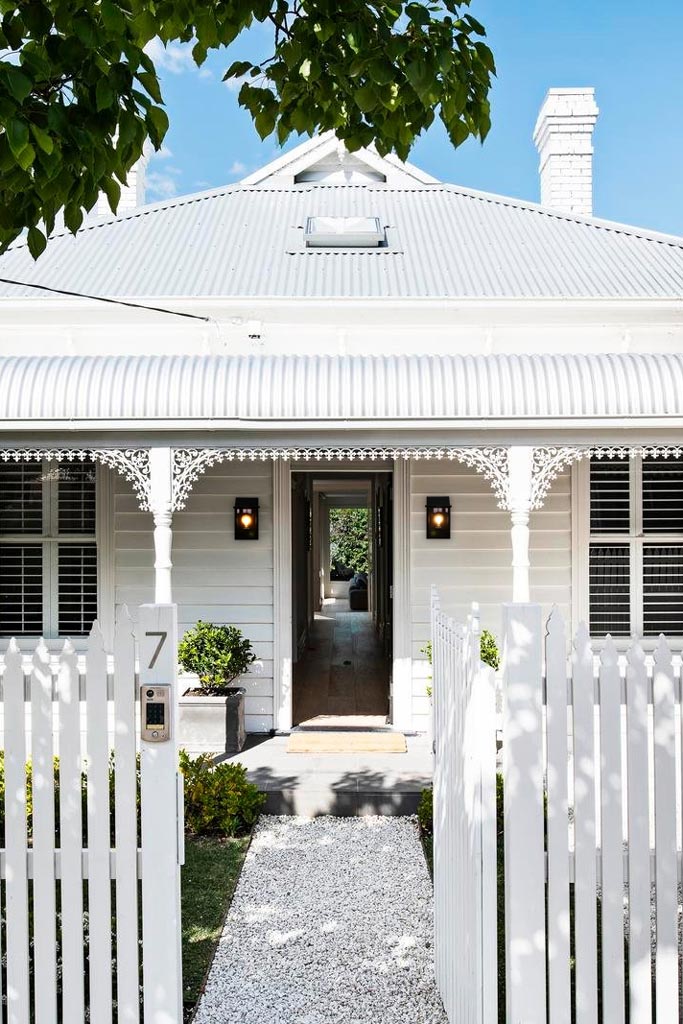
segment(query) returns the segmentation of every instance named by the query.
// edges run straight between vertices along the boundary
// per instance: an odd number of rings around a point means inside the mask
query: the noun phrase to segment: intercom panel
[[[171,689],[170,685],[155,685],[141,684],[140,689],[141,729],[141,739],[150,742],[161,742],[170,739],[170,699]]]

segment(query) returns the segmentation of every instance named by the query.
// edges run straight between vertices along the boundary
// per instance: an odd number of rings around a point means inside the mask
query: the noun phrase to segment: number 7
[[[155,649],[148,667],[149,669],[153,668],[161,651],[161,649],[166,640],[168,635],[168,631],[148,631],[144,634],[149,637],[160,637],[159,641]]]

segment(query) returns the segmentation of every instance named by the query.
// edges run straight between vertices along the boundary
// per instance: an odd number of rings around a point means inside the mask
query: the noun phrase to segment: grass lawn
[[[197,1000],[216,947],[240,872],[249,841],[248,837],[240,839],[220,838],[187,838],[185,846],[185,864],[182,870],[182,922],[183,1000],[187,1019]]]

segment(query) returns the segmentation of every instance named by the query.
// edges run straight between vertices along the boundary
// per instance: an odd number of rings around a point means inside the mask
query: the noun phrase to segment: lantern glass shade
[[[426,539],[449,539],[451,534],[451,505],[449,496],[440,496],[438,497],[428,497],[426,501]]]
[[[259,528],[259,503],[258,498],[236,498],[234,509],[234,532],[235,540],[257,540]]]

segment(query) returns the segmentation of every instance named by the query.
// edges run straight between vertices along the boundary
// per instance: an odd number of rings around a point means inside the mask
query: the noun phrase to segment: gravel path
[[[434,981],[432,938],[432,888],[419,840],[415,818],[395,817],[322,818],[263,817],[257,827],[194,1024],[401,1024],[447,1024]]]

